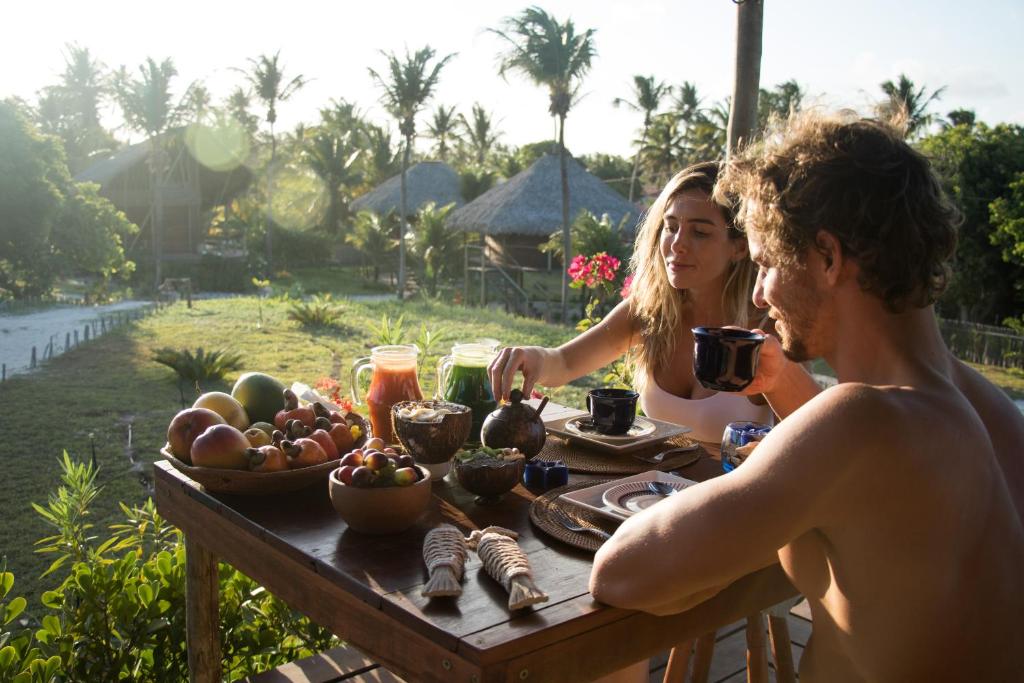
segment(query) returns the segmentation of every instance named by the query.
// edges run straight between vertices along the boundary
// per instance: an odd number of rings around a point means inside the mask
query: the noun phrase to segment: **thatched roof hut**
[[[483,235],[489,252],[500,262],[537,267],[552,265],[536,248],[562,227],[562,208],[560,164],[558,154],[549,154],[540,158],[528,168],[507,181],[494,187],[471,202],[451,213],[448,220],[450,226],[469,232],[478,232]],[[570,221],[584,209],[599,217],[606,213],[616,227],[627,215],[631,217],[623,227],[630,236],[639,210],[600,179],[588,172],[572,157],[566,159],[570,192]]]
[[[461,194],[459,177],[455,170],[446,163],[434,161],[418,162],[409,168],[406,175],[407,193],[407,209],[411,217],[422,207],[433,201],[439,208],[453,202],[458,208],[465,203]],[[372,190],[354,200],[351,205],[352,210],[357,211],[367,210],[380,214],[393,210],[397,213],[400,209],[401,174],[388,179]]]
[[[215,206],[228,202],[244,190],[252,180],[253,173],[243,165],[224,170],[216,170],[199,163],[185,142],[185,129],[175,129],[164,135],[160,143],[166,155],[167,166],[162,191],[164,222],[162,245],[164,254],[170,257],[196,255],[210,225],[201,214]],[[100,194],[108,199],[132,221],[142,228],[142,243],[150,241],[152,197],[150,165],[151,147],[149,140],[122,148],[109,157],[95,162],[75,176],[76,181],[100,184]],[[137,242],[134,247],[138,249],[143,245]]]
[[[498,185],[450,215],[448,224],[463,230],[491,235],[526,235],[546,238],[562,226],[561,180],[558,154],[549,154],[540,158],[532,165],[506,182]],[[637,208],[570,157],[567,161],[568,178],[570,191],[570,220],[584,209],[599,217],[607,213],[616,226],[625,215],[637,215]]]

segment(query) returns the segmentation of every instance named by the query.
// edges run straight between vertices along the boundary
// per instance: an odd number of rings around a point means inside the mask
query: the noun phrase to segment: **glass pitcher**
[[[367,368],[372,370],[370,385],[365,397],[373,436],[381,438],[387,444],[395,443],[392,426],[391,411],[393,405],[403,400],[421,400],[423,396],[418,380],[417,363],[418,347],[414,345],[388,345],[371,348],[371,356],[358,359],[354,362],[352,372],[352,394],[354,402],[361,405],[358,386],[359,377]]]
[[[437,369],[437,398],[468,406],[472,412],[472,424],[468,441],[473,442],[480,442],[481,427],[485,418],[497,407],[488,373],[488,366],[495,356],[499,344],[494,340],[481,340],[477,342],[455,344],[450,355],[442,357],[439,361]]]

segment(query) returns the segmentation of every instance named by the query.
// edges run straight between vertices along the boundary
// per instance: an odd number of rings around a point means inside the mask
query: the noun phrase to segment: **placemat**
[[[650,457],[670,448],[690,445],[696,442],[684,435],[672,438],[647,448],[626,454],[611,454],[585,447],[571,440],[564,440],[557,436],[549,435],[541,452],[536,457],[545,460],[562,460],[571,472],[594,474],[636,474],[652,470],[670,471],[693,459],[693,452],[684,452],[666,457],[661,463],[656,464],[637,459],[632,456]],[[698,451],[702,457],[707,455],[702,446],[698,446]]]
[[[551,510],[555,506],[567,513],[569,517],[579,522],[581,526],[589,526],[598,528],[613,534],[618,524],[611,520],[580,506],[558,500],[562,494],[608,482],[614,479],[602,479],[574,483],[549,491],[537,497],[531,504],[529,515],[532,523],[547,534],[574,547],[593,552],[600,548],[604,541],[594,533],[572,531],[566,528],[553,517]]]

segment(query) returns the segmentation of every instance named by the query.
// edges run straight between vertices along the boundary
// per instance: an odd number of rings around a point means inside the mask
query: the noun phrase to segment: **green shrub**
[[[217,350],[206,353],[202,347],[198,348],[194,353],[187,349],[176,350],[168,347],[158,349],[154,353],[153,360],[174,370],[180,381],[192,384],[198,382],[223,379],[227,373],[241,368],[241,355],[225,350]]]
[[[133,509],[122,504],[125,522],[111,526],[112,535],[102,540],[88,531],[89,504],[100,494],[91,465],[75,463],[64,453],[62,484],[44,506],[34,506],[56,533],[40,542],[40,552],[58,555],[50,575],[66,572],[57,585],[42,594],[42,611],[35,619],[39,629],[8,630],[25,606],[23,598],[7,599],[15,577],[7,572],[0,573],[0,680],[22,683],[41,683],[55,680],[98,681],[134,680],[177,683],[189,678],[185,640],[185,552],[181,533],[161,518],[151,500]],[[227,565],[219,565],[222,666],[226,680],[234,680],[334,647],[338,641],[327,631],[294,612],[260,586]]]
[[[312,328],[327,327],[338,327],[343,313],[343,307],[333,301],[330,294],[320,295],[313,295],[311,301],[292,300],[286,317],[297,322],[304,327]]]

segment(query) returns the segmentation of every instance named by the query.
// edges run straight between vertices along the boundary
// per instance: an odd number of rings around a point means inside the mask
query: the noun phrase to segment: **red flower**
[[[634,276],[631,274],[626,276],[623,286],[620,291],[621,298],[625,299],[629,297],[631,293],[631,288]]]

